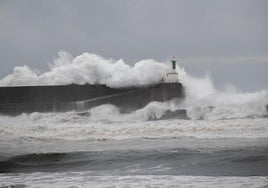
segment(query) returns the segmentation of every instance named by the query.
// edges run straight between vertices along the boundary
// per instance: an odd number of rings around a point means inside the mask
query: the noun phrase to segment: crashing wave
[[[74,58],[66,52],[59,52],[59,57],[53,61],[55,62],[49,66],[49,71],[41,73],[32,69],[27,66],[19,67],[15,67],[13,73],[0,80],[0,86],[13,86],[53,85],[78,84],[106,84],[106,85],[114,88],[132,86],[143,86],[155,84],[161,80],[162,76],[166,74],[168,70],[167,64],[157,62],[151,59],[144,60],[137,62],[132,66],[128,65],[121,59],[117,61],[106,59],[98,55],[91,53],[84,53]]]

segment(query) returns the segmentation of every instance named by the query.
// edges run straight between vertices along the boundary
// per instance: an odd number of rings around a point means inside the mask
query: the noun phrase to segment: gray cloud
[[[234,83],[242,88],[249,89],[267,88],[268,61],[259,59],[267,57],[268,47],[268,2],[264,0],[229,0],[225,1],[211,0],[198,1],[190,0],[179,1],[175,0],[149,0],[141,1],[131,0],[127,1],[123,0],[110,1],[106,0],[95,1],[79,0],[41,0],[37,1],[31,0],[1,0],[0,5],[0,62],[1,66],[0,78],[11,72],[14,67],[25,65],[43,70],[47,69],[47,63],[52,61],[59,50],[66,50],[75,56],[87,51],[100,54],[105,57],[117,59],[122,58],[130,63],[146,58],[151,58],[161,61],[165,61],[174,54],[182,60],[181,64],[185,66],[190,73],[201,75],[208,70],[219,85],[223,85],[228,82]],[[243,81],[251,75],[248,83]],[[224,75],[229,72],[232,76]],[[249,56],[252,61],[247,61]]]

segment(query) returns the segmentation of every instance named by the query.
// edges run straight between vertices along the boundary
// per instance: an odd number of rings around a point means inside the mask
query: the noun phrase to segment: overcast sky
[[[92,52],[107,58],[118,59],[122,58],[129,64],[143,59],[152,58],[158,61],[165,61],[172,56],[176,56],[180,64],[186,68],[187,72],[199,76],[209,73],[217,85],[221,87],[230,83],[245,90],[268,89],[268,0],[156,0],[37,0],[0,0],[0,79],[12,72],[14,67],[26,65],[43,71],[47,70],[48,64],[56,57],[59,50],[64,50],[76,56],[84,52]]]

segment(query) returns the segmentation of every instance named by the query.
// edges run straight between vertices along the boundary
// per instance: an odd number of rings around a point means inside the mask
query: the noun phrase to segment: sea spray
[[[146,121],[142,119],[135,119],[140,116],[136,114],[118,114],[113,117],[101,118],[99,119],[93,116],[82,116],[78,113],[72,112],[66,113],[42,113],[26,114],[14,117],[0,116],[0,135],[1,139],[13,139],[33,141],[58,140],[89,140],[112,139],[114,140],[146,138],[230,138],[268,138],[267,129],[268,118],[252,118],[218,119],[209,118],[205,119],[189,120],[180,119],[154,120]]]
[[[111,59],[106,59],[98,55],[91,53],[84,53],[74,58],[68,53],[62,51],[58,53],[59,57],[55,58],[53,63],[49,65],[49,71],[41,73],[26,66],[20,67],[15,67],[13,73],[0,80],[0,86],[36,85],[54,85],[77,84],[105,84],[110,87],[115,88],[137,86],[142,86],[142,87],[158,83],[165,74],[170,71],[170,65],[167,63],[161,63],[148,59],[137,62],[132,66],[128,65],[121,59],[116,61]],[[177,70],[179,78],[185,89],[186,98],[180,106],[185,108],[190,107],[218,106],[227,105],[238,105],[250,103],[257,103],[268,104],[268,95],[266,90],[248,93],[244,93],[230,84],[228,84],[224,91],[216,88],[211,78],[207,75],[199,78],[187,73],[183,67],[177,66]]]
[[[6,86],[51,85],[80,84],[104,84],[110,87],[117,88],[135,86],[146,86],[158,83],[160,82],[162,77],[168,72],[169,68],[167,64],[157,62],[151,59],[144,60],[137,62],[132,66],[128,65],[121,59],[116,61],[110,59],[106,59],[98,55],[91,53],[84,53],[74,58],[66,52],[59,52],[59,58],[54,59],[54,63],[49,65],[50,70],[43,73],[39,73],[27,66],[19,67],[15,67],[13,73],[0,80],[0,86]]]
[[[267,185],[267,142],[268,136],[267,91],[258,91],[250,93],[244,93],[231,86],[222,91],[215,87],[210,77],[195,78],[178,66],[180,79],[186,90],[186,100],[180,104],[176,100],[164,102],[152,102],[143,108],[130,113],[123,113],[115,106],[106,104],[80,112],[75,111],[60,113],[35,113],[12,116],[0,115],[0,147],[1,171],[0,184],[5,187],[18,187],[35,186],[40,187],[58,186],[62,187],[66,186],[66,182],[71,185],[84,187],[89,184],[98,186],[111,185],[122,187],[130,184],[137,187],[151,185],[162,187],[163,183],[169,186],[178,185],[212,187],[216,185],[222,185],[228,187],[261,187]],[[143,79],[147,79],[147,68],[141,67],[146,72],[139,78],[133,78],[133,83],[126,82],[121,78],[125,75],[124,70],[129,69],[122,61],[113,63],[107,70],[92,64],[75,64],[73,58],[66,54],[62,56],[51,65],[50,71],[42,74],[26,66],[14,68],[14,73],[1,80],[1,84],[14,85],[18,84],[23,85],[27,83],[33,85],[71,83],[75,80],[79,83],[103,83],[121,87],[125,84],[139,84]],[[189,119],[172,118],[161,120],[162,115],[170,112],[174,113],[178,109],[186,109]],[[123,75],[115,77],[111,70],[116,63],[117,67],[115,72]],[[131,75],[134,68],[130,67],[131,71],[126,73]],[[136,76],[143,72],[139,71],[132,75]],[[158,175],[148,176],[148,174],[160,174]],[[155,79],[150,79],[151,85]],[[92,68],[93,74],[89,74]],[[82,71],[81,75],[76,72]]]
[[[195,77],[188,73],[183,67],[177,66],[177,71],[179,74],[179,79],[182,83],[185,89],[186,96],[185,100],[179,103],[175,101],[161,102],[152,102],[143,108],[128,114],[121,114],[117,107],[110,105],[103,105],[89,110],[86,116],[77,116],[76,112],[60,113],[34,113],[29,116],[33,121],[49,122],[53,124],[61,120],[64,124],[70,122],[75,124],[104,121],[129,123],[130,122],[140,122],[158,119],[163,115],[169,111],[175,111],[179,109],[186,109],[188,117],[193,120],[219,120],[249,118],[260,118],[267,117],[268,114],[266,106],[268,103],[268,94],[266,90],[248,93],[244,93],[230,84],[223,90],[217,89],[212,80],[208,75],[199,78]],[[54,63],[49,65],[50,70],[44,73],[41,73],[26,66],[20,67],[15,67],[13,73],[0,80],[0,85],[4,86],[19,85],[44,85],[67,84],[75,83],[80,84],[90,83],[91,84],[105,84],[111,87],[123,87],[149,85],[159,82],[160,78],[171,69],[167,63],[160,63],[153,60],[143,60],[138,62],[133,66],[128,65],[122,60],[115,61],[110,59],[106,59],[95,54],[89,53],[85,53],[74,58],[69,54],[65,52],[59,52],[59,57],[54,59]]]
[[[209,106],[235,105],[239,105],[251,103],[257,103],[268,104],[268,94],[267,90],[258,91],[254,92],[243,92],[238,89],[230,84],[227,85],[225,89],[219,90],[214,84],[212,79],[207,75],[199,78],[192,75],[186,72],[184,68],[178,66],[179,77],[185,89],[186,97],[182,106],[189,107],[196,106],[200,107]]]

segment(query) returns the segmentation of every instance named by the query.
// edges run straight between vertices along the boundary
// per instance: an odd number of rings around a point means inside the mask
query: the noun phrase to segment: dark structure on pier
[[[123,111],[128,112],[142,107],[153,101],[166,101],[175,98],[182,98],[184,95],[182,83],[161,83],[156,85],[148,87],[135,87],[115,89],[116,88],[110,88],[104,85],[73,85],[51,86],[30,86],[8,87],[0,87],[0,113],[5,114],[14,115],[22,113],[41,112],[58,112],[74,110],[82,111],[95,106],[103,104],[112,104],[118,106]]]
[[[0,113],[3,114],[15,115],[23,113],[40,112],[61,112],[75,110],[81,111],[103,104],[112,104],[118,106],[122,112],[129,112],[142,107],[153,101],[160,101],[162,102],[176,98],[180,99],[184,97],[184,92],[182,84],[179,83],[178,74],[176,70],[176,60],[174,56],[171,62],[171,72],[162,78],[162,82],[156,85],[150,86],[122,88],[111,88],[104,85],[79,85],[71,84],[73,85],[50,86],[28,86],[6,87],[0,87]]]

